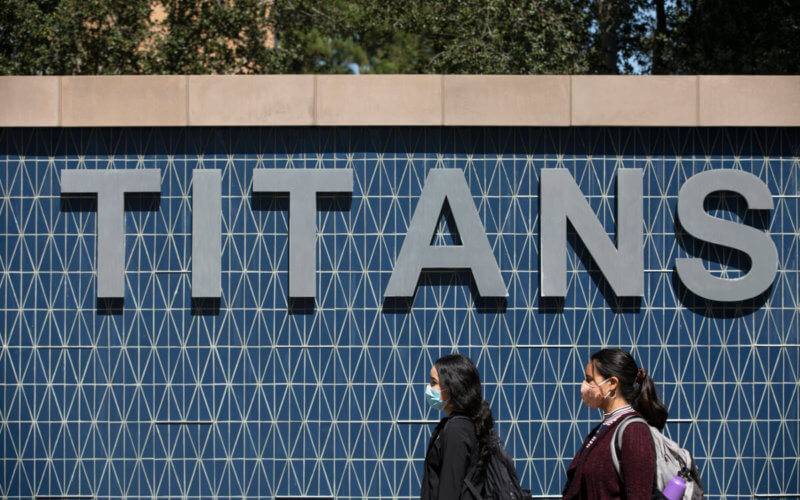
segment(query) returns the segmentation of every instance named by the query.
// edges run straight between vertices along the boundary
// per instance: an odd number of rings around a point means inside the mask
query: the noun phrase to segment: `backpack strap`
[[[646,420],[640,417],[633,416],[631,417],[624,418],[615,429],[610,444],[612,461],[619,480],[624,483],[621,467],[619,461],[618,450],[621,450],[624,430],[629,424],[637,422],[642,423],[649,426]]]
[[[481,493],[473,483],[470,477],[464,477],[464,484],[469,492],[475,500],[483,500]]]

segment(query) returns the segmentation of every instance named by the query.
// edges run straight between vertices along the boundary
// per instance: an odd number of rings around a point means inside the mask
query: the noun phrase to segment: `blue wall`
[[[97,498],[331,496],[339,498],[416,497],[431,421],[441,416],[427,408],[421,395],[434,359],[455,349],[477,361],[500,433],[516,461],[523,486],[543,495],[559,495],[571,457],[600,415],[580,404],[579,387],[588,355],[601,346],[628,347],[656,380],[672,417],[665,432],[694,452],[711,498],[800,493],[800,337],[800,276],[798,272],[800,133],[797,129],[665,129],[240,128],[234,129],[0,129],[0,368],[2,375],[0,497],[95,494]],[[741,257],[676,237],[674,219],[678,189],[694,173],[719,167],[749,170],[769,185],[776,207],[770,214],[746,214],[750,223],[768,229],[780,254],[779,272],[768,295],[737,306],[710,305],[688,295],[673,275],[675,258],[689,254],[709,257],[708,266],[730,277],[740,276]],[[538,296],[538,172],[562,166],[570,170],[610,235],[614,234],[615,168],[644,168],[645,296],[640,302],[616,300],[580,245],[568,246],[569,292],[563,303],[543,303]],[[479,300],[469,275],[427,275],[410,307],[383,307],[383,293],[429,168],[463,168],[510,294],[506,304]],[[351,199],[320,200],[316,304],[295,304],[287,311],[287,200],[250,196],[252,169],[257,167],[354,168],[356,184]],[[96,212],[92,200],[61,200],[59,169],[160,168],[163,176],[161,198],[129,198],[126,215],[127,286],[123,304],[96,302],[94,277]],[[191,302],[191,171],[197,167],[223,170],[223,290],[220,304]],[[743,202],[729,195],[713,199],[708,208],[722,218],[739,218]]]

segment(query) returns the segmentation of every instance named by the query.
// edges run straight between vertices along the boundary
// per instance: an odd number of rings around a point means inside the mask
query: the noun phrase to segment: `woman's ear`
[[[609,386],[610,384],[610,390],[611,390],[615,391],[615,396],[617,395],[616,391],[617,391],[619,387],[619,380],[617,377],[613,376],[610,379]]]

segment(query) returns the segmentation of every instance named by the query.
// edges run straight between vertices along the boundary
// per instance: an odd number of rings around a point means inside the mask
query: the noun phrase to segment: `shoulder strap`
[[[464,477],[464,484],[469,492],[472,496],[474,500],[483,500],[481,493],[476,486],[472,482],[470,477]]]
[[[617,475],[622,482],[624,482],[618,455],[618,450],[621,450],[623,434],[625,429],[629,424],[637,422],[643,423],[649,426],[646,420],[640,417],[633,416],[625,418],[617,426],[614,431],[610,444],[612,461]]]

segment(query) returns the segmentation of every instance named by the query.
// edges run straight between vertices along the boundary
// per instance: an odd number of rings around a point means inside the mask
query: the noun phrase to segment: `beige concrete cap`
[[[185,76],[83,76],[61,77],[61,125],[66,127],[91,126],[187,126],[186,84],[187,80]]]
[[[543,75],[539,76],[453,75],[285,75],[205,76],[134,76],[0,77],[0,127],[242,126],[674,126],[800,126],[800,76],[589,76]]]
[[[469,75],[446,75],[444,79],[444,111],[443,124],[457,126],[570,126],[570,76],[522,76],[500,75],[491,76]]]
[[[11,76],[9,77],[0,77],[0,127],[45,127],[58,126],[60,122],[59,112],[60,90],[60,77]]]
[[[319,75],[317,79],[317,93],[316,97],[317,109],[316,125],[442,125],[442,77],[438,75],[362,75],[358,76],[342,75]]]
[[[575,126],[695,126],[697,122],[697,81],[695,76],[572,76],[572,107],[571,124]]]
[[[798,126],[800,119],[800,76],[699,76],[699,126],[724,126],[732,123],[747,122],[743,125],[760,126]]]
[[[190,126],[256,126],[264,124],[289,126],[311,124],[314,119],[314,75],[240,75],[238,76],[189,76],[189,95],[188,122]]]

